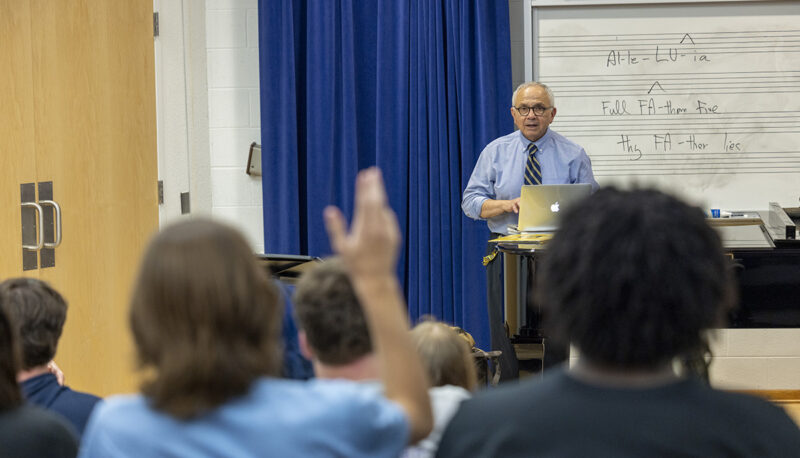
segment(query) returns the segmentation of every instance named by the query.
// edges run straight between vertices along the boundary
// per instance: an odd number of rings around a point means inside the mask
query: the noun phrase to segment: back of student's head
[[[37,279],[29,278],[13,278],[0,283],[0,295],[4,300],[4,307],[18,335],[22,353],[22,369],[29,369],[47,364],[54,357],[66,318],[67,304],[61,295],[46,283]]]
[[[366,319],[344,266],[338,259],[333,258],[320,263],[303,275],[297,285],[294,297],[295,312],[300,330],[304,332],[308,343],[318,360],[326,365],[340,366],[356,361],[372,352],[372,344]]]
[[[624,368],[651,368],[666,362],[678,355],[701,347],[704,342],[704,331],[721,323],[735,299],[728,262],[724,258],[719,237],[707,223],[702,211],[664,193],[653,190],[623,191],[606,187],[572,208],[563,217],[560,230],[548,245],[541,267],[540,298],[546,318],[547,331],[554,339],[572,342],[588,360],[611,367]]]
[[[150,242],[142,261],[131,304],[130,319],[140,365],[153,370],[154,375],[142,385],[142,390],[156,408],[182,418],[193,417],[247,392],[252,382],[260,376],[277,374],[280,363],[279,332],[281,320],[281,306],[276,288],[262,268],[258,266],[248,245],[239,232],[225,225],[206,219],[192,219],[172,225],[162,231]]]
[[[448,385],[459,386],[471,391],[475,389],[477,382],[476,377],[475,362],[470,349],[465,339],[458,335],[450,326],[432,320],[420,322],[411,331],[412,340],[427,372],[430,384],[434,387]]]
[[[17,381],[17,372],[19,368],[16,337],[14,329],[4,309],[3,305],[4,299],[0,294],[0,411],[7,410],[18,406],[22,403],[21,395]]]

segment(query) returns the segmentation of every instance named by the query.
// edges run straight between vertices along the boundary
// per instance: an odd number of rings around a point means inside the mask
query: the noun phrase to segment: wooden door
[[[10,36],[15,39],[12,51],[0,51],[2,58],[20,64],[20,75],[0,76],[29,81],[17,90],[22,108],[2,107],[0,120],[24,127],[32,117],[32,131],[15,136],[14,161],[27,161],[12,170],[35,168],[35,182],[53,182],[53,198],[62,209],[62,243],[55,251],[55,267],[40,269],[37,274],[61,292],[69,302],[67,320],[56,357],[71,387],[101,395],[136,390],[132,345],[126,321],[130,290],[142,249],[158,224],[155,96],[152,24],[152,1],[80,0],[61,1],[35,0],[3,0],[2,21],[27,19],[27,32],[21,24]],[[6,189],[0,197],[5,217],[8,198]],[[21,158],[30,148],[35,149],[35,159]],[[4,170],[3,180],[20,178]],[[14,19],[6,19],[5,10],[15,11]],[[14,210],[17,227],[20,219],[18,203]]]
[[[23,273],[22,262],[22,246],[20,184],[36,182],[32,77],[31,48],[31,13],[28,3],[12,0],[0,0],[0,76],[0,280],[13,276],[38,276],[38,270],[30,270]]]

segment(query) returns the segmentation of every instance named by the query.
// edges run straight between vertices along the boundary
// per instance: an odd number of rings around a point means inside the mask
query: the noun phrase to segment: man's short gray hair
[[[555,106],[554,96],[552,91],[546,84],[538,82],[526,82],[519,85],[514,92],[512,96],[512,105],[513,107],[518,93],[523,90],[529,87],[539,87],[545,90],[547,94],[550,101],[551,106]]]

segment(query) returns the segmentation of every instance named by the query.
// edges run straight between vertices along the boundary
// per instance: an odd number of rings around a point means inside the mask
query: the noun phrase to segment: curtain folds
[[[481,346],[488,347],[485,273],[481,262],[488,233],[485,223],[466,219],[460,209],[461,196],[481,149],[490,141],[514,128],[508,111],[511,95],[511,76],[508,2],[488,0],[259,0],[259,26],[265,245],[268,253],[323,255],[331,253],[322,221],[322,209],[333,203],[351,217],[355,175],[359,170],[374,164],[383,169],[390,205],[395,209],[405,239],[398,272],[404,287],[412,320],[426,314],[459,325],[473,334]]]

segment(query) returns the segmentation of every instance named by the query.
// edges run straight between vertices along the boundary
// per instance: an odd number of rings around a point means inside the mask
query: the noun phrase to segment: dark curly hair
[[[542,259],[538,295],[545,319],[545,331],[556,341],[573,343],[589,361],[609,367],[647,369],[663,364],[678,355],[697,350],[706,344],[704,331],[721,324],[735,301],[730,264],[724,257],[719,237],[707,223],[702,211],[660,191],[643,189],[628,191],[605,188],[571,208],[563,217],[560,230],[548,245]]]
[[[319,361],[325,364],[339,366],[348,364],[372,352],[372,344],[367,321],[344,266],[337,258],[331,258],[309,270],[301,277],[294,294],[294,309],[299,328],[305,331],[307,340]]]

